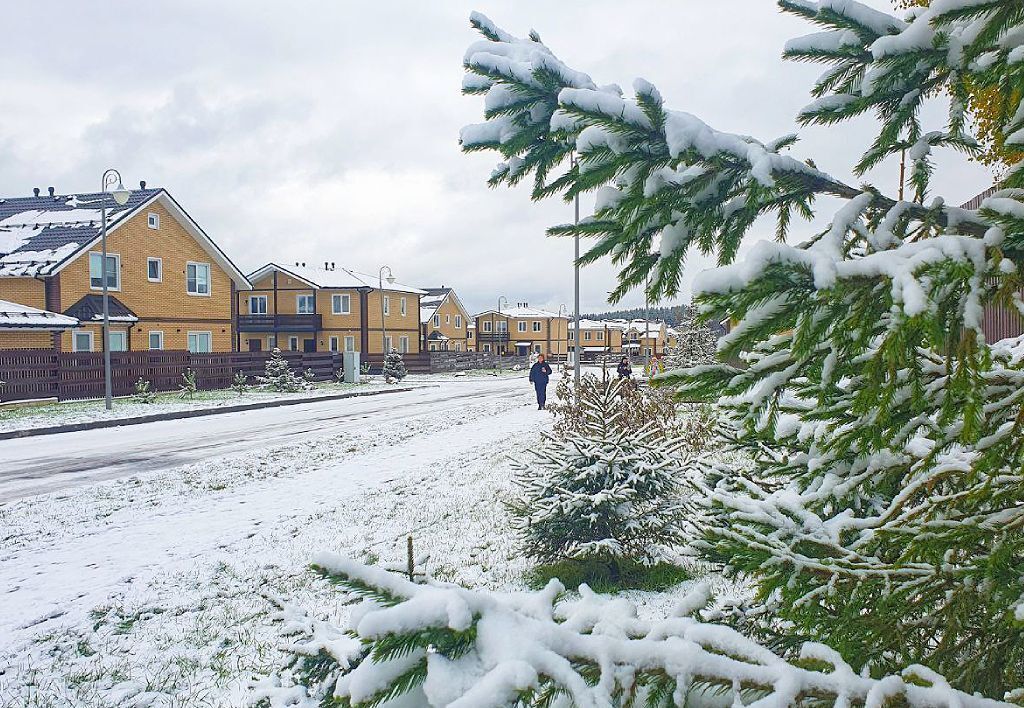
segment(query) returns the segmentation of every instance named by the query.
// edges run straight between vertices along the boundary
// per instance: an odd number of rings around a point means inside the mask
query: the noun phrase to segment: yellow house
[[[531,307],[526,303],[518,303],[516,307],[485,311],[475,316],[477,352],[525,355],[529,354],[564,355],[567,351],[569,317]]]
[[[426,294],[420,300],[420,313],[423,340],[421,346],[424,351],[470,351],[468,332],[472,319],[453,289],[442,286],[438,288],[425,288]]]
[[[580,344],[583,354],[597,354],[601,353],[622,354],[623,328],[610,321],[580,319],[580,326],[581,337]],[[568,321],[568,346],[571,351],[575,346],[575,321]]]
[[[312,267],[302,263],[286,266],[270,263],[250,274],[252,291],[239,293],[238,312],[239,349],[246,351],[260,351],[275,348],[310,352],[319,351],[355,351],[372,355],[395,349],[403,353],[418,353],[420,349],[420,299],[425,291],[384,280],[382,289],[376,277],[339,267],[335,263],[325,262],[322,267]]]
[[[102,300],[101,203],[107,206],[107,279],[111,327],[109,345],[112,351],[176,349],[203,352],[232,351],[235,342],[233,305],[236,291],[249,289],[248,280],[164,188],[146,188],[144,181],[122,207],[107,193],[57,195],[52,187],[46,195],[0,199],[0,299],[77,319],[80,325],[63,331],[53,346],[66,351],[102,351]],[[11,346],[12,338],[7,336],[0,346]],[[14,346],[24,341],[15,335]]]

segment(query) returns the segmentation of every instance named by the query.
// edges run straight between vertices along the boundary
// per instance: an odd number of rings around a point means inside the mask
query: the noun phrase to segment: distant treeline
[[[663,320],[670,326],[675,326],[687,320],[687,306],[683,305],[665,307],[652,307],[647,310],[642,307],[638,308],[617,310],[599,313],[586,314],[582,317],[595,320],[618,319],[642,319],[647,315],[652,320]]]

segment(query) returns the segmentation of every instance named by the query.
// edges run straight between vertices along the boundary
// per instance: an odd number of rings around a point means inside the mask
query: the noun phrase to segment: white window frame
[[[532,331],[538,333],[542,331],[542,325],[541,321],[533,321],[532,326]]]
[[[498,324],[498,333],[508,333],[508,320],[499,320],[497,324]]]
[[[213,347],[212,331],[187,331],[186,344],[188,351],[195,353],[212,353]],[[200,351],[199,348],[200,337],[204,335],[208,338],[209,346],[208,351]],[[194,336],[197,348],[193,349],[190,341]]]
[[[298,347],[299,339],[297,336],[288,336],[288,351],[298,351]]]
[[[88,330],[79,329],[75,330],[72,330],[72,352],[93,352],[95,336],[93,331]],[[82,349],[78,347],[78,336],[83,335],[88,337],[88,349]]]
[[[604,336],[604,332],[603,330],[599,330],[596,334],[596,339],[599,341],[603,341],[605,337]]]
[[[399,336],[399,353],[405,354],[409,353],[409,341],[410,341],[408,336]]]
[[[127,332],[116,330],[109,330],[107,338],[108,340],[107,345],[110,349],[111,352],[123,352],[128,351],[128,339]],[[115,349],[109,344],[113,338],[118,337],[123,344],[123,348]]]
[[[188,261],[186,264],[186,293],[191,296],[208,297],[212,297],[212,267],[210,263]],[[207,292],[199,292],[199,268],[202,267],[206,269],[206,278]],[[190,267],[195,267],[196,271],[196,275],[195,279],[196,285],[196,291],[189,290],[189,284],[188,271]]]
[[[440,317],[437,313],[433,317],[433,326],[436,328],[440,327]]]
[[[159,330],[152,330],[148,332],[147,341],[148,347],[150,351],[159,351],[164,350],[164,332]],[[158,336],[159,345],[156,347],[152,347],[154,334]]]
[[[486,320],[482,323],[483,327],[483,331],[489,334],[492,330],[492,324],[490,320]]]
[[[390,316],[390,297],[385,295],[382,301],[383,312],[384,316]]]
[[[147,280],[150,282],[162,282],[163,278],[162,257],[147,257]],[[150,275],[150,266],[153,262],[157,264],[157,277],[155,278]]]
[[[393,337],[390,335],[386,335],[384,344],[385,346],[385,353],[390,353],[393,348]]]
[[[400,315],[404,317],[407,315],[407,297],[400,297]]]
[[[264,315],[268,314],[269,299],[267,295],[249,295],[248,302],[249,314],[254,315]],[[254,301],[262,303],[262,311],[255,311],[253,305]]]
[[[149,212],[147,216],[147,224],[148,228],[156,230],[160,229],[160,214],[153,212]]]
[[[456,315],[455,318],[455,327],[457,328],[461,328],[462,326],[462,319],[461,315]]]
[[[344,351],[356,351],[355,346],[355,337],[350,335],[344,337]]]
[[[445,317],[445,322],[446,324],[450,324],[451,320],[451,318],[450,314],[446,314]]]
[[[296,294],[296,314],[315,314],[316,306],[316,299],[315,294],[304,293],[304,294]],[[303,310],[300,304],[307,300],[312,303],[311,309],[307,311]]]
[[[590,341],[592,333],[589,331],[584,331],[583,333],[583,337],[584,341]]]
[[[341,315],[351,314],[351,296],[346,293],[339,293],[337,294],[332,294],[332,314]]]
[[[542,349],[541,345],[537,344],[539,345],[535,345],[534,351],[535,352],[533,353],[540,354]]]
[[[491,347],[489,343],[484,343],[483,346],[483,352],[486,353],[490,353],[491,351]]]
[[[462,350],[461,346],[461,342],[456,341],[455,344],[454,350],[457,352],[461,352]]]
[[[339,336],[329,336],[329,350],[333,352],[338,352],[340,344],[339,343]]]
[[[276,335],[267,335],[267,343],[268,351],[272,351],[277,345],[276,339]]]
[[[113,259],[115,263],[113,270],[115,285],[108,285],[108,290],[113,291],[121,291],[121,285],[120,273],[121,263],[121,259],[120,254],[107,252],[107,259]],[[90,289],[98,291],[102,291],[102,270],[97,277],[101,280],[100,285],[96,286],[92,284],[93,277],[92,274],[92,258],[96,255],[102,267],[102,252],[98,251],[91,251],[89,254],[89,269]]]

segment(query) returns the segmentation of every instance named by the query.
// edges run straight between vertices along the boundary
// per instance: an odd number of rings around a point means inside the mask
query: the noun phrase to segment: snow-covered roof
[[[52,275],[58,272],[78,254],[90,247],[101,238],[101,206],[106,205],[108,235],[137,212],[157,201],[172,213],[193,237],[232,278],[240,289],[249,289],[249,283],[233,263],[163,188],[142,188],[131,191],[125,205],[118,205],[109,193],[89,193],[6,198],[0,199],[0,277],[30,277]]]
[[[500,314],[497,310],[487,310],[476,315],[475,317],[492,314],[499,314],[504,317],[520,319],[525,318],[547,318],[568,319],[567,315],[562,315],[552,312],[527,306],[516,306],[516,307],[501,308]]]
[[[452,288],[443,286],[436,288],[422,288],[427,293],[420,298],[420,303],[421,323],[424,324],[428,323],[434,315],[436,311],[446,300],[451,299],[462,312],[466,314],[466,321],[470,319],[467,311]]]
[[[611,324],[605,321],[585,319],[581,318],[580,323],[580,330],[603,330],[607,328],[612,328]],[[575,329],[575,321],[570,320],[569,325],[569,329]]]
[[[83,322],[94,322],[103,320],[102,309],[102,294],[87,294],[65,310],[65,314]],[[114,296],[110,294],[108,310],[110,321],[124,323],[134,323],[139,319],[135,313]]]
[[[65,329],[77,326],[79,322],[76,318],[3,300],[0,300],[0,329],[30,329],[53,330]]]
[[[276,270],[290,275],[317,289],[356,289],[365,288],[378,291],[378,276],[367,274],[341,267],[314,267],[301,263],[284,266],[271,262],[247,275],[250,281],[255,282]],[[426,291],[396,282],[388,284],[385,279],[383,290],[390,292],[402,292],[422,295]]]

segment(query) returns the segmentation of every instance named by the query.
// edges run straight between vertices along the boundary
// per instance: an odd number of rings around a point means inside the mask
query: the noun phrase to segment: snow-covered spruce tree
[[[302,378],[295,374],[279,348],[274,347],[270,356],[265,363],[265,371],[263,376],[255,377],[258,384],[278,392],[298,392],[309,388],[309,384]]]
[[[576,386],[571,375],[561,377],[556,388],[558,402],[546,406],[555,419],[551,430],[555,437],[563,439],[572,434],[581,435],[624,432],[629,436],[649,427],[656,437],[671,436],[677,423],[675,402],[664,389],[639,388],[632,380],[612,384],[607,373],[602,377],[588,373],[581,377],[580,386]]]
[[[150,382],[141,377],[135,382],[132,398],[133,402],[145,404],[149,404],[154,402],[156,398],[156,394],[152,390]]]
[[[397,382],[405,378],[407,371],[401,354],[396,350],[392,349],[385,357],[382,368],[382,375],[386,383]]]
[[[509,506],[526,555],[543,563],[584,562],[606,569],[611,580],[619,580],[623,567],[665,560],[666,549],[683,544],[681,490],[685,469],[680,442],[668,442],[656,421],[634,430],[623,419],[628,415],[623,403],[623,390],[635,388],[631,382],[615,378],[582,385],[577,401],[583,420],[580,430],[566,430],[558,437],[545,433],[541,445],[513,463],[518,494]]]
[[[652,300],[675,294],[688,249],[714,253],[729,265],[756,220],[774,216],[778,240],[758,242],[744,261],[707,273],[696,282],[697,304],[706,320],[732,318],[737,324],[719,347],[724,362],[664,376],[690,399],[719,400],[732,412],[735,445],[754,456],[753,469],[726,474],[711,492],[719,522],[707,529],[707,552],[730,570],[753,578],[773,612],[761,615],[767,626],[833,643],[854,666],[881,673],[916,661],[945,672],[956,685],[995,695],[1024,683],[1024,342],[989,343],[982,334],[982,309],[990,304],[1023,313],[1024,162],[1008,169],[998,190],[976,210],[957,209],[930,195],[934,150],[976,151],[964,105],[968,89],[1001,91],[1006,98],[1001,130],[1008,144],[1024,145],[1024,6],[1017,0],[935,0],[903,20],[850,0],[781,0],[780,8],[825,29],[787,44],[787,58],[827,64],[798,120],[828,126],[839,141],[843,121],[869,112],[878,116],[879,134],[853,169],[859,176],[906,150],[911,198],[901,202],[871,185],[853,186],[828,174],[815,163],[782,154],[797,141],[794,135],[767,142],[717,131],[690,114],[668,109],[652,84],[637,79],[632,100],[560,62],[535,34],[517,39],[478,14],[470,21],[485,36],[466,52],[464,92],[485,95],[485,123],[462,130],[463,149],[499,151],[503,159],[490,184],[514,184],[532,174],[534,198],[596,191],[596,211],[577,230],[597,240],[580,260],[586,264],[608,256],[621,267],[616,297],[648,281]],[[795,246],[785,243],[795,216],[811,218],[820,196],[842,201],[828,228]],[[920,117],[926,101],[948,101],[945,124],[928,130]],[[570,225],[551,228],[552,234],[573,234]]]
[[[189,367],[182,375],[182,380],[179,386],[179,398],[184,399],[192,400],[198,391],[197,373]]]
[[[314,563],[325,576],[366,600],[351,611],[346,627],[336,627],[279,602],[278,616],[295,660],[289,672],[254,683],[252,697],[258,707],[295,706],[406,706],[448,708],[642,708],[694,705],[833,706],[882,706],[988,708],[1004,704],[955,690],[942,677],[921,666],[879,679],[858,675],[836,652],[818,643],[802,645],[798,660],[791,662],[725,626],[702,623],[696,616],[709,600],[708,587],[700,585],[681,601],[670,618],[651,621],[639,618],[635,605],[622,597],[601,596],[582,585],[578,599],[569,598],[556,580],[537,593],[475,591],[446,584],[414,584],[403,577],[328,553],[320,553]]]
[[[692,314],[675,328],[678,332],[677,345],[666,350],[664,358],[666,367],[670,369],[693,367],[717,362],[717,343],[718,337],[707,323],[697,320]]]

